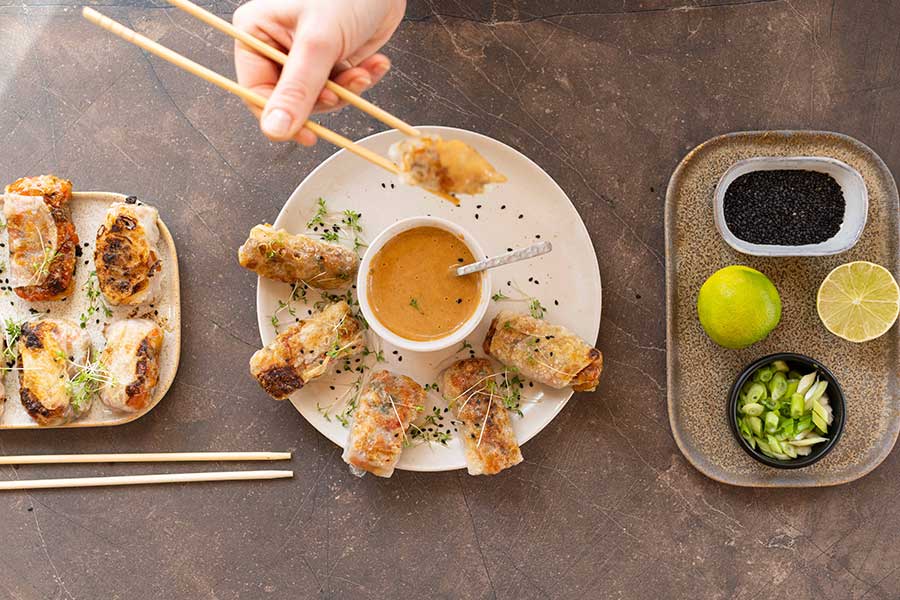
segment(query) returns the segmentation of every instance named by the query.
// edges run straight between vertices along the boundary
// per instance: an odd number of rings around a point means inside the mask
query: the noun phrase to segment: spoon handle
[[[524,248],[519,249],[494,257],[486,259],[456,268],[456,276],[462,276],[509,264],[529,259],[548,253],[552,250],[552,244],[548,241],[543,241]]]

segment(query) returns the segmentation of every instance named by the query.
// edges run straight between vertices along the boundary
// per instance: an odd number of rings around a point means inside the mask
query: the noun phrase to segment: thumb
[[[278,81],[264,108],[261,120],[261,127],[265,135],[274,141],[283,141],[295,137],[309,116],[318,97],[325,84],[334,65],[337,61],[341,50],[338,36],[329,36],[321,32],[308,33],[298,32]]]

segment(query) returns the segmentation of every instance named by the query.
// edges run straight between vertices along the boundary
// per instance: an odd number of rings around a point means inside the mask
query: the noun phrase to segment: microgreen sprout
[[[88,300],[88,309],[80,315],[80,327],[83,329],[87,327],[88,322],[93,315],[101,310],[107,319],[113,315],[112,310],[101,297],[101,292],[97,284],[97,275],[96,271],[92,271],[82,288]]]
[[[75,368],[75,372],[66,383],[66,388],[73,409],[78,413],[87,408],[94,397],[103,385],[116,386],[116,380],[101,361],[92,357],[84,364],[80,364],[66,357],[64,352],[61,357]]]
[[[328,213],[327,205],[324,199],[320,197],[317,200],[317,209],[315,215],[306,223],[307,229],[313,229],[317,227],[324,227],[325,225],[324,220]]]
[[[49,274],[50,267],[52,263],[58,255],[58,251],[50,246],[45,245],[40,229],[36,229],[38,236],[40,245],[42,249],[42,261],[36,261],[32,264],[33,274],[29,284],[33,284],[37,282],[42,278]]]
[[[0,373],[4,372],[6,368],[18,359],[18,341],[22,332],[21,324],[11,318],[7,318],[4,322],[2,332],[4,340],[2,355],[2,363],[0,363]]]
[[[507,295],[502,292],[498,292],[492,295],[492,300],[496,302],[502,302],[506,301],[515,302],[527,302],[529,310],[532,317],[538,319],[543,319],[548,309],[543,306],[539,299],[524,292],[514,281],[509,284],[519,295],[519,297],[512,297]]]

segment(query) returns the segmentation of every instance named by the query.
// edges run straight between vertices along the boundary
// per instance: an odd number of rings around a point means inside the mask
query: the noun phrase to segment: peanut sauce
[[[476,261],[463,240],[453,233],[437,227],[418,227],[400,233],[385,244],[372,259],[367,281],[369,305],[377,319],[390,331],[404,338],[415,341],[428,341],[445,337],[461,327],[474,313],[480,301],[482,273],[459,277],[455,275],[453,268]]]

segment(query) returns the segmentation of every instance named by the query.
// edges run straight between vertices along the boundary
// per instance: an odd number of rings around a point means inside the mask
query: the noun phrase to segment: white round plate
[[[509,282],[546,307],[545,320],[565,326],[590,343],[596,342],[601,314],[601,282],[596,255],[586,227],[565,193],[539,166],[509,146],[482,135],[450,127],[418,127],[423,132],[461,140],[474,147],[509,180],[478,196],[462,196],[459,208],[421,189],[404,185],[385,171],[342,149],[317,167],[295,190],[273,224],[292,233],[305,233],[308,220],[316,213],[317,199],[324,198],[330,211],[350,209],[361,213],[362,236],[368,241],[393,222],[412,216],[433,215],[453,221],[467,229],[491,256],[541,240],[551,240],[554,251],[544,256],[491,271],[493,290],[514,298],[524,297]],[[437,382],[439,371],[457,359],[484,355],[481,347],[488,324],[501,309],[529,312],[528,301],[492,301],[483,322],[467,340],[473,349],[458,347],[439,352],[422,354],[399,350],[385,343],[382,349],[385,362],[376,363],[372,354],[362,362],[410,376],[422,385]],[[290,401],[317,430],[343,448],[349,432],[336,416],[344,409],[342,396],[357,379],[358,373],[332,373],[294,393]],[[520,446],[541,431],[561,410],[573,393],[571,389],[555,390],[538,384],[526,385],[523,391],[522,416],[511,416]],[[466,467],[462,449],[455,436],[446,444],[420,442],[404,450],[397,468],[416,471],[444,471]],[[262,343],[269,344],[276,336],[271,317],[291,295],[291,286],[262,278],[258,279],[257,310]],[[290,323],[311,313],[320,293],[310,289],[306,300],[293,301],[294,317],[283,307],[279,312],[280,332]],[[389,146],[403,137],[394,130],[373,135],[356,143],[387,157]],[[429,401],[440,408],[446,406],[439,393],[429,392]],[[383,342],[370,339],[370,345]]]

